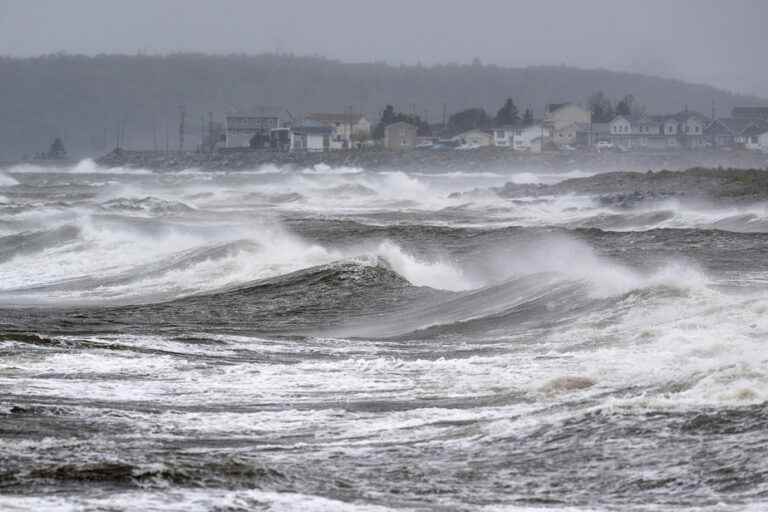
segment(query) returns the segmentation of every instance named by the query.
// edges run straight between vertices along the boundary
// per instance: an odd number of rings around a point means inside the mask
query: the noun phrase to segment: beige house
[[[573,123],[557,129],[553,129],[551,133],[551,138],[555,145],[559,147],[561,146],[572,145],[576,143],[579,132],[589,131],[589,124],[581,123]]]
[[[385,132],[384,145],[386,149],[395,150],[400,150],[411,149],[416,146],[418,130],[416,126],[403,122],[396,122],[385,127]]]

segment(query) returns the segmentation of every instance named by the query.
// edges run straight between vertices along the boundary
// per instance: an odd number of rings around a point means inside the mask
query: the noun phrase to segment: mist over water
[[[592,174],[587,170],[564,169],[559,172],[373,172],[359,168],[319,166],[303,169],[269,166],[240,172],[103,168],[88,160],[69,167],[16,166],[0,170],[0,420],[0,509],[7,510],[217,510],[760,510],[768,495],[768,355],[768,204],[689,203],[676,199],[621,206],[591,195],[503,198],[493,190],[506,183],[551,183]]]

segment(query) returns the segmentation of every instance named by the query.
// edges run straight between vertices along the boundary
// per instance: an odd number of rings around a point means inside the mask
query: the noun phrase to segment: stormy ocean
[[[623,205],[590,195],[503,198],[492,190],[509,182],[550,184],[590,174],[587,169],[548,174],[487,172],[370,172],[363,169],[321,166],[304,169],[265,167],[242,173],[103,168],[87,160],[68,167],[15,166],[2,170],[0,185],[0,511],[161,510],[181,511],[586,510],[765,510],[768,492],[768,207],[763,204],[690,205],[674,199]]]

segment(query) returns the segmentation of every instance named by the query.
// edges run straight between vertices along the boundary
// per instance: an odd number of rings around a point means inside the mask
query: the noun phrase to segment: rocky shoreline
[[[558,152],[539,154],[517,153],[498,148],[482,148],[468,151],[423,149],[404,152],[395,152],[375,149],[343,152],[317,153],[282,153],[267,151],[223,152],[211,154],[117,150],[97,159],[98,164],[107,167],[124,167],[174,171],[193,168],[214,171],[225,170],[230,171],[251,170],[270,165],[293,168],[307,168],[322,164],[334,167],[357,167],[369,170],[398,170],[408,172],[464,172],[513,171],[542,172],[580,170],[600,172],[620,171],[681,170],[696,167],[716,167],[757,168],[768,167],[768,155],[745,151],[722,152],[714,151],[677,151],[651,153],[587,152]]]
[[[682,171],[617,172],[602,173],[590,177],[569,179],[552,185],[509,183],[493,190],[499,195],[507,198],[536,197],[569,194],[600,196],[603,203],[607,206],[629,207],[645,201],[655,201],[673,198],[693,200],[758,202],[768,200],[768,167],[755,169],[717,168],[702,168],[698,167]]]

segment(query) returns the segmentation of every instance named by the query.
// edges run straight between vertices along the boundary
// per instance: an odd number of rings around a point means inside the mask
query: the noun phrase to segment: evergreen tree
[[[495,120],[496,126],[511,125],[516,125],[520,122],[519,111],[511,98],[508,98],[502,108],[497,113]]]
[[[448,125],[449,124],[451,131],[459,133],[473,129],[480,129],[488,127],[493,123],[483,108],[471,108],[454,114],[450,116]]]
[[[631,116],[634,111],[634,97],[630,94],[625,96],[622,100],[617,103],[616,108],[616,114],[623,116]]]
[[[392,105],[387,105],[382,113],[380,120],[373,132],[373,138],[377,140],[383,139],[385,135],[385,129],[388,125],[399,122],[405,122],[413,125],[417,127],[419,136],[431,136],[431,129],[426,121],[422,120],[418,115],[413,114],[397,113]]]
[[[587,102],[592,114],[592,121],[600,123],[610,122],[614,116],[614,110],[611,102],[602,91],[597,91],[590,96]]]

